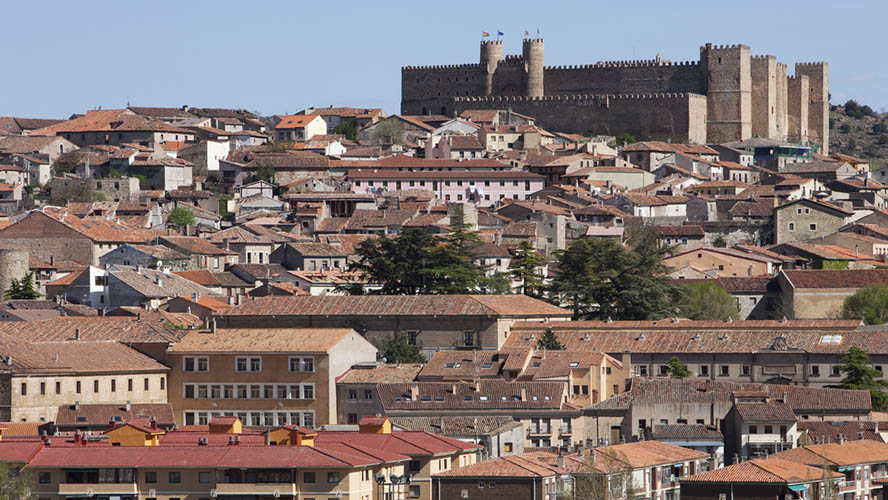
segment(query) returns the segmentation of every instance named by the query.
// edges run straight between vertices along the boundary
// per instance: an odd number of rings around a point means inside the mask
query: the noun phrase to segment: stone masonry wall
[[[502,109],[509,108],[516,112],[533,116],[544,128],[576,133],[613,135],[628,132],[640,139],[670,140],[677,142],[706,143],[706,97],[695,94],[647,94],[643,95],[600,96],[547,96],[541,99],[530,99],[522,97],[455,98],[451,106],[457,113],[467,109]]]

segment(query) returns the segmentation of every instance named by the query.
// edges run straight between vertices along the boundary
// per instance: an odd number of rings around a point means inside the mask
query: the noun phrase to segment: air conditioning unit
[[[275,498],[279,498],[280,496],[280,491],[278,490],[274,490],[272,494],[273,497]]]
[[[149,489],[148,497],[156,498],[157,494],[157,490],[155,489]]]
[[[92,488],[88,488],[86,494],[89,497],[93,497],[94,495],[94,491]]]
[[[215,489],[211,489],[210,492],[210,496],[214,498],[218,497],[217,496],[217,490]]]

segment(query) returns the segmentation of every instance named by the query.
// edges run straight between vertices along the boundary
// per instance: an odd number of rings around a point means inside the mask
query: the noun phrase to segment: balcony
[[[284,495],[296,496],[296,487],[294,483],[217,483],[216,488],[216,495],[265,495],[277,497]]]
[[[569,426],[561,426],[559,430],[559,435],[564,436],[570,436],[572,433],[572,428]]]
[[[843,481],[839,481],[838,483],[839,490],[856,489],[856,484],[858,483],[854,480],[845,480]]]
[[[539,428],[529,427],[527,430],[527,436],[547,436],[545,437],[551,436],[551,428]]]
[[[136,495],[138,492],[136,483],[61,483],[59,486],[59,495],[68,496],[86,496],[109,495]]]

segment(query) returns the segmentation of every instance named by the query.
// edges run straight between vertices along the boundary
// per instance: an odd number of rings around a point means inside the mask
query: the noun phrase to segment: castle
[[[544,41],[538,37],[523,40],[523,54],[503,56],[503,41],[482,41],[479,64],[402,67],[402,114],[439,114],[453,116],[467,109],[509,109],[535,117],[539,124],[554,131],[590,134],[616,134],[628,132],[639,138],[695,143],[723,143],[757,137],[817,145],[821,153],[828,154],[829,135],[828,66],[826,62],[796,63],[794,75],[789,77],[786,64],[778,62],[774,55],[752,56],[746,45],[715,46],[709,43],[701,47],[699,61],[671,62],[658,57],[652,60],[600,62],[589,66],[544,66]]]

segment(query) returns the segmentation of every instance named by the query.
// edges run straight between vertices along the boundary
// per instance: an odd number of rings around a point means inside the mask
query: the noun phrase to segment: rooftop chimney
[[[74,339],[76,340],[80,340],[81,337],[80,330],[79,328],[75,328],[75,334]]]
[[[126,401],[126,403],[125,407],[127,412],[129,412],[132,410],[131,403],[130,401]]]
[[[216,333],[217,323],[216,325],[216,320],[217,319],[213,318],[210,323],[210,329],[211,333]]]
[[[522,385],[521,388],[521,401],[527,401],[527,393],[526,386]]]
[[[418,384],[415,383],[411,385],[410,390],[410,394],[411,400],[415,401],[419,399],[419,389]]]

